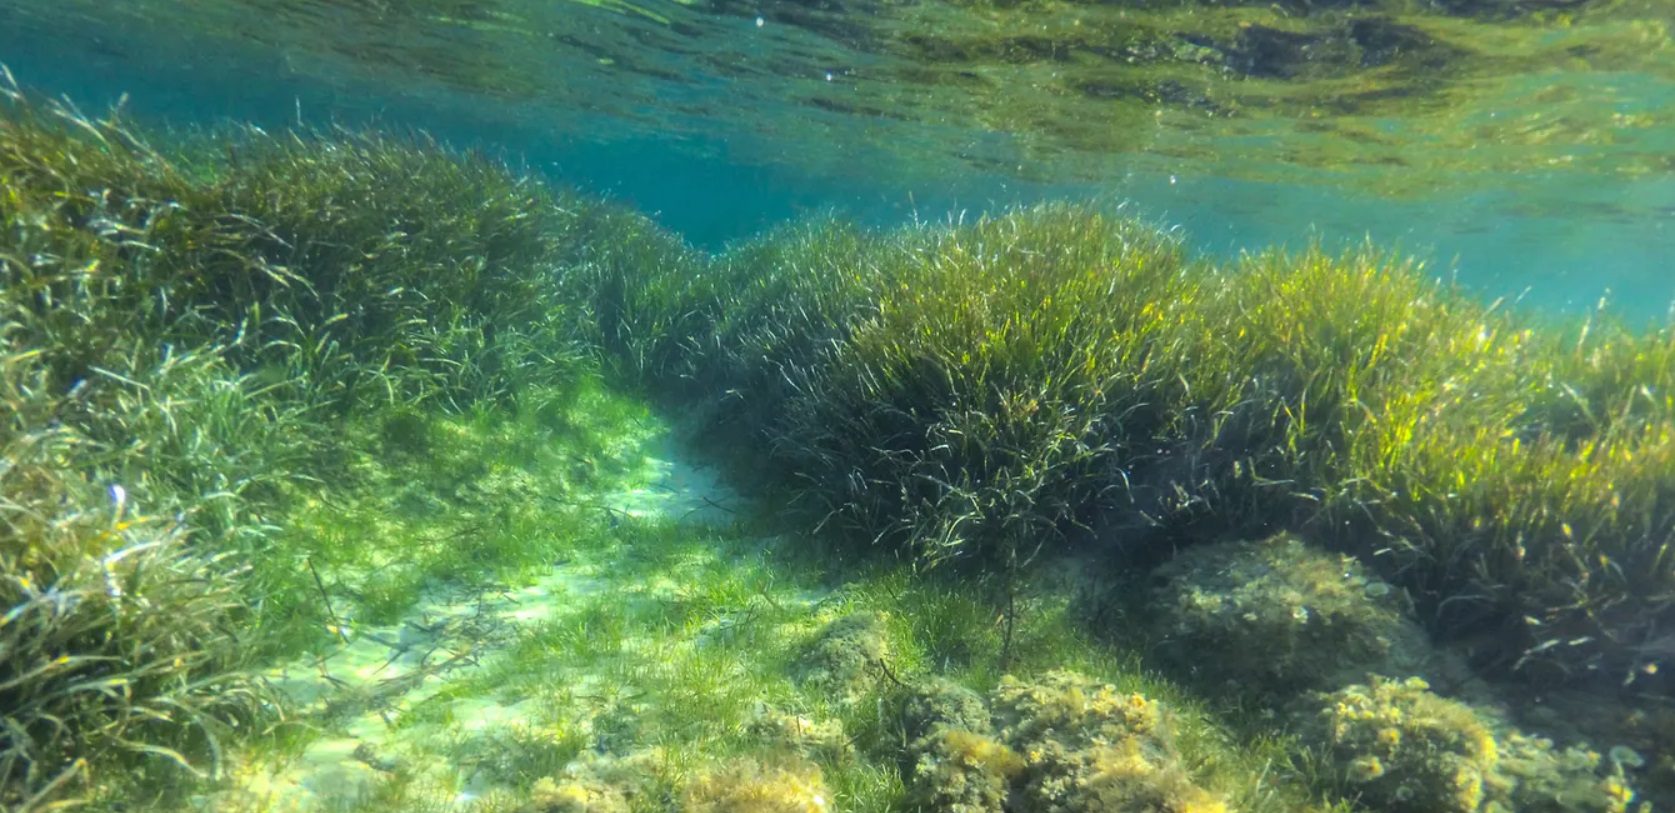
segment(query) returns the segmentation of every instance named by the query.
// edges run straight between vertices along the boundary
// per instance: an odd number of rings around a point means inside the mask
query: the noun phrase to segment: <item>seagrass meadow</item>
[[[1118,207],[1052,203],[977,219],[876,230],[814,217],[707,254],[627,208],[556,187],[517,167],[414,135],[372,131],[151,133],[27,94],[6,76],[0,122],[0,806],[8,811],[250,809],[793,813],[856,811],[1211,813],[1219,811],[1653,811],[1675,797],[1675,324],[1624,325],[1604,306],[1565,320],[1482,299],[1381,248],[1266,250],[1222,263],[1191,257],[1179,236]],[[669,438],[741,497],[697,496],[679,511],[619,507],[620,494],[656,495],[652,447]],[[337,748],[355,772],[336,798],[287,796],[271,778]],[[397,635],[367,683],[327,674],[330,657]],[[397,680],[378,671],[422,649],[421,666]],[[304,697],[295,674],[313,672],[320,690]]]

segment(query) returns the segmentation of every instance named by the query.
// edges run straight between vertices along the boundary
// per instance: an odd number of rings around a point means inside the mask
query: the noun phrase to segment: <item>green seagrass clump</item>
[[[928,563],[962,558],[1009,569],[1109,505],[1127,504],[1151,511],[1151,497],[1111,487],[1114,480],[1142,467],[1156,451],[1153,436],[1178,432],[1183,417],[1162,410],[1177,382],[1147,368],[1195,291],[1177,240],[1131,220],[1057,205],[955,228],[910,230],[894,235],[890,251],[869,263],[878,279],[874,305],[818,363],[783,369],[796,388],[773,432],[774,447],[809,484],[810,498],[829,514],[829,523],[909,549]]]
[[[1536,320],[1433,279],[1421,264],[1369,248],[1337,253],[1264,251],[1218,267],[1187,260],[1179,239],[1119,213],[1057,203],[952,226],[916,226],[870,237],[830,221],[773,233],[687,272],[669,260],[613,275],[584,295],[595,331],[643,384],[706,415],[702,428],[761,475],[790,486],[818,526],[850,541],[887,545],[924,563],[963,562],[1008,584],[1038,554],[1092,538],[1105,543],[1118,566],[1148,570],[1191,545],[1295,531],[1322,549],[1348,555],[1408,597],[1434,637],[1475,641],[1474,662],[1535,680],[1664,688],[1675,597],[1675,330],[1631,330],[1600,312],[1579,325]]]
[[[82,404],[50,393],[40,355],[0,342],[0,573],[0,786],[0,808],[27,812],[88,793],[97,768],[124,761],[163,788],[218,770],[223,739],[266,717],[272,699],[259,682],[241,672],[253,651],[236,631],[251,619],[245,590],[249,568],[238,556],[204,543],[226,540],[246,518],[237,508],[188,499],[170,482],[150,482],[133,467],[132,451],[57,420]],[[118,398],[119,412],[100,411],[103,421],[144,423],[143,407]],[[202,377],[170,382],[160,375],[151,382],[173,384],[177,393],[213,398]],[[207,445],[232,442],[211,424],[197,426],[192,440]],[[183,438],[153,431],[142,438],[166,450]],[[240,474],[236,460],[199,475]],[[222,538],[193,533],[193,527],[222,527]],[[243,485],[227,481],[229,498]]]
[[[0,93],[0,510],[0,808],[27,811],[120,795],[128,781],[163,791],[214,771],[224,738],[260,729],[272,700],[240,671],[250,660],[319,635],[328,622],[314,571],[317,542],[284,527],[288,515],[326,481],[353,481],[363,452],[426,459],[426,414],[499,404],[535,413],[587,395],[572,384],[585,364],[573,319],[550,299],[568,269],[590,258],[577,245],[633,221],[533,182],[482,156],[451,153],[433,142],[342,131],[276,137],[251,129],[160,147],[111,115],[99,120],[22,92],[7,74]],[[381,451],[344,428],[344,418],[382,424]],[[469,491],[477,472],[462,468],[430,490]]]

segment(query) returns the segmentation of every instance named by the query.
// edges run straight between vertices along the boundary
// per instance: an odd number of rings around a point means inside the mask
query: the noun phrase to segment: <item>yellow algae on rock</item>
[[[747,731],[754,737],[763,742],[805,758],[840,759],[853,754],[854,750],[839,719],[817,719],[781,711],[764,705],[757,708],[747,725]]]
[[[1136,693],[1119,693],[1113,687],[1068,671],[1051,671],[1037,681],[1026,683],[1007,675],[994,693],[994,714],[1004,739],[1022,748],[1048,738],[1062,738],[1065,744],[1078,749],[1095,743],[1119,741],[1130,736],[1160,733],[1160,711],[1158,705]]]
[[[839,617],[828,624],[806,650],[798,666],[798,676],[802,683],[833,693],[846,700],[854,700],[867,687],[869,678],[877,675],[889,654],[889,648],[885,613],[863,612]]]
[[[994,738],[989,711],[981,696],[950,681],[934,680],[915,688],[903,705],[902,718],[912,764],[907,777],[912,803],[923,809],[945,813],[999,813],[1009,793],[1011,783],[1028,765],[1016,752]]]
[[[717,770],[705,773],[689,784],[684,795],[683,813],[827,813],[830,806],[830,794],[825,787],[818,767],[804,761],[771,766],[747,759],[731,763]]]
[[[630,809],[623,790],[608,783],[589,779],[572,779],[556,780],[549,777],[537,781],[532,789],[529,810],[533,813],[627,813]]]
[[[949,729],[941,735],[942,749],[949,759],[963,766],[981,769],[988,773],[1008,778],[1014,777],[1022,773],[1026,766],[1025,761],[1005,745],[987,736],[959,729]]]
[[[1083,813],[1226,813],[1226,803],[1213,794],[1195,785],[1182,765],[1175,759],[1158,759],[1147,753],[1140,740],[1131,737],[1120,743],[1095,749],[1088,760],[1084,774],[1064,804],[1051,806],[1055,810],[1079,811]]]
[[[1011,796],[1009,807],[1030,813],[1226,813],[1225,801],[1195,784],[1175,746],[1170,721],[1161,705],[1138,693],[1117,691],[1114,687],[1073,672],[1054,671],[1031,683],[1005,677],[993,694],[993,713],[1002,740],[1022,753],[1027,766]]]
[[[647,791],[652,773],[653,752],[640,752],[625,758],[589,752],[567,765],[561,776],[542,778],[531,787],[530,800],[518,813],[631,813],[634,799]]]
[[[1636,796],[1623,777],[1603,767],[1601,755],[1581,747],[1556,748],[1549,739],[1525,735],[1494,716],[1459,701],[1435,695],[1423,679],[1394,680],[1376,677],[1369,684],[1348,686],[1334,693],[1317,695],[1322,707],[1307,731],[1337,761],[1342,778],[1352,784],[1368,806],[1392,813],[1477,813],[1481,811],[1537,810],[1549,813],[1624,813]]]

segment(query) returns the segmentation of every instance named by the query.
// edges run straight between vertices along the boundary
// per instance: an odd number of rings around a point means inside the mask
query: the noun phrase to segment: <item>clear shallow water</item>
[[[836,209],[877,225],[987,210],[1048,197],[1130,201],[1151,218],[1185,227],[1196,247],[1219,256],[1273,244],[1352,243],[1367,237],[1417,253],[1485,294],[1570,310],[1592,306],[1605,292],[1631,320],[1665,319],[1675,298],[1675,118],[1675,54],[1668,10],[1658,3],[1488,3],[1468,14],[1463,4],[1355,4],[1318,10],[1189,4],[903,4],[475,2],[134,2],[11,0],[0,5],[0,57],[26,84],[69,96],[93,111],[128,93],[130,116],[171,122],[360,123],[423,127],[449,141],[488,146],[566,182],[627,200],[704,247],[716,247],[807,211]]]

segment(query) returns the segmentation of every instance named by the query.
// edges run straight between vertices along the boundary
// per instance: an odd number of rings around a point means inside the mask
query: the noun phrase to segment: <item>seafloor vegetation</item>
[[[300,803],[275,776],[338,748],[359,773],[323,809],[585,811],[1293,811],[1625,811],[1669,803],[1675,780],[1669,664],[1675,651],[1675,325],[1631,330],[1600,310],[1583,322],[1556,322],[1476,299],[1377,249],[1264,253],[1221,268],[1188,259],[1178,239],[1122,213],[1056,204],[985,219],[872,234],[829,219],[789,226],[710,258],[636,214],[551,188],[483,157],[374,133],[226,134],[169,147],[6,86],[0,128],[0,611],[0,806],[7,810],[280,809]],[[661,482],[647,472],[666,419],[755,499],[696,505],[733,518],[717,527],[619,504]],[[344,652],[389,660],[333,672]]]

